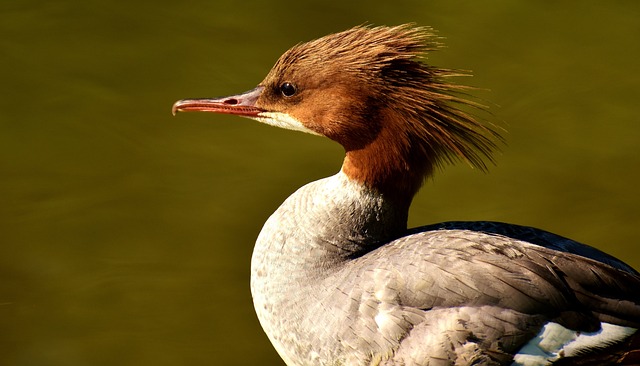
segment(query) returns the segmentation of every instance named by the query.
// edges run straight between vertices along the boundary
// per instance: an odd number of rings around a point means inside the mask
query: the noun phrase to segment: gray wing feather
[[[509,363],[513,353],[539,332],[544,323],[552,321],[574,330],[589,332],[598,330],[602,321],[635,328],[640,327],[640,277],[621,262],[601,261],[586,255],[577,242],[571,245],[579,254],[558,250],[559,244],[538,245],[487,231],[442,229],[419,232],[400,238],[356,259],[345,269],[352,272],[338,277],[352,279],[337,285],[359,308],[351,315],[356,324],[349,332],[338,336],[352,348],[366,339],[374,361],[394,357],[394,362],[416,364],[438,364],[437,360],[457,360],[462,364],[477,362],[488,365]],[[353,278],[360,279],[354,286]]]

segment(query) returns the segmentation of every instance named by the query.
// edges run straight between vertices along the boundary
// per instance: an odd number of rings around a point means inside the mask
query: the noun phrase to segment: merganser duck
[[[421,183],[439,166],[459,159],[483,170],[499,137],[496,129],[458,108],[471,103],[463,95],[466,88],[446,81],[458,72],[426,65],[419,58],[424,52],[438,49],[438,41],[430,29],[403,25],[392,27],[360,26],[295,46],[282,55],[265,79],[254,89],[242,94],[216,99],[191,99],[175,102],[172,111],[202,111],[238,115],[283,128],[329,137],[344,147],[346,156],[339,174],[307,184],[290,196],[268,219],[256,241],[251,263],[251,289],[258,318],[268,337],[287,365],[590,365],[640,364],[640,274],[628,265],[596,249],[542,230],[497,222],[450,222],[407,229],[408,208]]]

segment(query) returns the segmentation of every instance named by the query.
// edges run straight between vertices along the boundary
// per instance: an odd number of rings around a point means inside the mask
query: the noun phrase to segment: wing
[[[358,321],[355,327],[369,339],[375,340],[374,351],[383,360],[388,356],[396,362],[419,365],[433,364],[437,360],[452,360],[461,364],[480,363],[490,365],[510,364],[515,354],[532,339],[541,335],[544,326],[551,321],[573,332],[598,332],[604,322],[622,327],[640,328],[640,277],[621,262],[615,261],[614,266],[583,255],[552,249],[556,244],[544,246],[493,233],[464,230],[441,229],[414,233],[396,240],[354,260],[353,273],[342,278],[362,278],[361,285],[345,285],[340,290],[358,301],[358,314],[353,315]],[[577,242],[571,245],[584,255]],[[617,337],[609,343],[619,343]]]
[[[410,256],[423,264],[402,271],[414,279],[420,279],[414,286],[408,285],[402,297],[411,305],[426,308],[442,306],[448,307],[473,304],[494,305],[528,314],[544,314],[550,317],[556,316],[558,321],[572,329],[588,331],[593,329],[588,326],[590,319],[626,326],[640,327],[640,276],[587,257],[532,244],[504,236],[466,230],[440,230],[417,233],[397,240],[392,244],[379,249],[388,253],[379,253],[379,261],[389,260],[388,267],[402,267]]]

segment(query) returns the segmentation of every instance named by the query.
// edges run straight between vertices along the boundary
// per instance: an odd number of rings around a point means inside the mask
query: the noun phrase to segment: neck
[[[404,210],[408,211],[411,201],[420,188],[426,176],[432,173],[435,163],[432,158],[435,154],[425,143],[413,134],[406,131],[407,122],[401,116],[385,112],[381,113],[384,125],[374,139],[365,145],[347,149],[342,171],[351,179],[379,192]]]
[[[381,245],[402,235],[406,230],[408,212],[405,207],[383,193],[376,191],[340,172],[333,176],[305,185],[289,197],[266,222],[257,240],[253,260],[260,261],[265,260],[267,256],[278,256],[269,260],[278,260],[286,267],[297,267],[321,275],[322,271],[371,251]]]
[[[322,286],[323,280],[343,268],[349,262],[389,241],[401,236],[406,231],[407,211],[382,194],[363,185],[341,172],[333,176],[305,185],[288,198],[266,222],[257,240],[252,259],[251,287],[255,306],[260,322],[276,347],[289,341],[285,338],[291,329],[297,329],[301,323],[297,321],[308,308],[317,302],[317,296],[324,292]],[[287,332],[283,332],[282,319],[287,319]],[[286,358],[283,349],[279,349],[282,356]],[[301,328],[299,334],[306,334],[305,330]]]

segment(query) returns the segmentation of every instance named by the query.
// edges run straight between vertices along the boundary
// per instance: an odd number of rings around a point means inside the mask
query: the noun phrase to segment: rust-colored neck
[[[342,170],[348,177],[378,191],[408,209],[412,199],[420,188],[426,176],[430,175],[433,171],[435,163],[435,153],[425,146],[425,142],[419,140],[416,136],[406,129],[407,123],[401,117],[387,110],[378,114],[382,121],[379,131],[375,138],[366,145],[351,149],[346,147],[346,156],[343,163]]]

